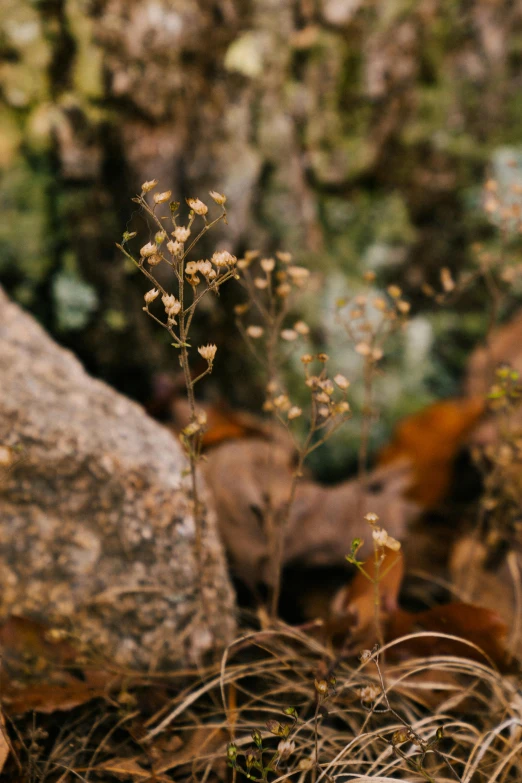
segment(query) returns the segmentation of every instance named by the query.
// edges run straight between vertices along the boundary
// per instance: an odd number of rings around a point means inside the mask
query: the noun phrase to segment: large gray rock
[[[175,436],[146,416],[142,408],[88,375],[73,355],[55,344],[32,318],[8,300],[0,288],[0,456],[3,463],[0,500],[0,613],[29,616],[69,629],[121,664],[151,668],[187,662],[213,646],[227,643],[234,631],[234,600],[212,514],[207,516],[205,527],[203,580],[205,601],[200,601],[198,569],[194,557],[194,525],[186,481],[182,476],[185,461]]]

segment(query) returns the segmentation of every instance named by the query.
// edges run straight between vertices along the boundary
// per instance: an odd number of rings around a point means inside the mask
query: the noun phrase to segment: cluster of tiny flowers
[[[175,316],[179,314],[181,308],[181,304],[179,300],[172,294],[164,294],[162,297],[162,301],[167,315],[170,320],[174,320]]]
[[[380,520],[376,513],[370,512],[365,515],[365,520],[372,526],[372,537],[376,546],[380,548],[387,548],[393,551],[399,551],[401,547],[401,543],[397,540],[388,534],[386,530],[377,526],[376,523]]]
[[[394,551],[399,551],[401,547],[401,543],[397,540],[389,535],[385,529],[379,528],[375,528],[372,532],[373,539],[377,546],[381,547],[385,547],[390,549]]]
[[[200,346],[198,349],[199,354],[211,365],[213,363],[217,350],[217,346],[214,344],[208,344],[205,346]]]
[[[284,300],[291,294],[293,289],[303,288],[308,282],[310,275],[309,270],[304,267],[291,264],[292,258],[290,253],[278,251],[274,257],[260,258],[259,265],[261,274],[257,273],[253,278],[252,283],[253,287],[260,291],[272,291],[279,299]],[[247,270],[259,257],[259,251],[248,251],[243,258],[238,260],[237,265],[240,270]]]
[[[316,404],[318,414],[325,422],[337,416],[344,416],[350,412],[350,406],[346,399],[346,391],[349,387],[350,383],[343,375],[337,374],[332,381],[326,373],[327,354],[321,353],[315,357],[323,366],[319,374],[311,374],[310,367],[315,358],[310,354],[304,354],[301,359],[305,369],[305,384],[311,391],[312,397]],[[339,400],[336,388],[342,392],[343,397]]]
[[[383,296],[370,296],[366,294],[357,295],[349,302],[340,299],[339,306],[343,311],[348,307],[345,323],[346,330],[354,344],[356,352],[368,362],[375,363],[382,359],[383,355],[382,343],[387,334],[402,323],[409,313],[410,305],[402,296],[402,290],[396,285],[391,285],[387,287],[388,299]],[[374,272],[367,272],[364,276],[366,282],[373,282],[375,278]],[[371,310],[380,314],[381,323],[375,324],[371,314]],[[383,324],[387,327],[382,329]]]
[[[359,694],[361,701],[366,702],[372,702],[381,694],[381,690],[377,686],[373,685],[368,685],[359,690]]]

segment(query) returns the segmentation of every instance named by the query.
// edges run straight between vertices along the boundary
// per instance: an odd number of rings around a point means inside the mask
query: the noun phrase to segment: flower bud
[[[186,202],[191,210],[195,213],[200,216],[206,215],[208,211],[208,207],[198,198],[187,198]]]
[[[227,199],[226,196],[216,191],[210,191],[209,194],[215,203],[221,206],[225,204]]]

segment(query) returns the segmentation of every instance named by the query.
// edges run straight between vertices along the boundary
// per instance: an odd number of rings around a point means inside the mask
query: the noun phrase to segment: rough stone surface
[[[187,662],[210,648],[227,642],[234,630],[232,593],[213,516],[206,518],[204,583],[205,605],[212,607],[211,616],[205,618],[198,588],[198,574],[193,555],[194,523],[182,473],[185,460],[173,435],[149,418],[140,407],[88,375],[72,354],[55,345],[38,324],[0,291],[0,435],[3,489],[0,496],[0,613],[25,615],[67,628],[121,664],[151,668]]]

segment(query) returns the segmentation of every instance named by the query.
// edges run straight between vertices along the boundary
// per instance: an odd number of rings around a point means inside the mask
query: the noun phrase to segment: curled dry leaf
[[[3,768],[8,757],[10,752],[10,746],[7,735],[6,730],[5,721],[3,713],[0,713],[0,773],[2,772]]]
[[[386,636],[388,641],[417,632],[426,632],[436,634],[445,634],[459,637],[462,641],[436,636],[420,636],[414,637],[390,649],[392,658],[439,656],[454,656],[471,659],[483,663],[490,661],[503,672],[516,670],[505,646],[508,630],[507,625],[497,613],[476,605],[460,602],[453,602],[421,612],[413,613],[398,609],[390,616]]]
[[[412,486],[408,493],[409,497],[423,507],[432,507],[443,499],[449,488],[452,477],[453,462],[459,450],[464,444],[472,430],[476,428],[485,408],[484,400],[481,396],[468,399],[453,399],[435,403],[401,421],[396,428],[391,442],[381,450],[378,461],[380,465],[388,465],[407,458],[413,466],[414,474]]]
[[[333,599],[331,606],[332,617],[327,625],[327,631],[333,636],[349,631],[351,639],[362,647],[371,648],[377,640],[375,624],[375,595],[373,583],[358,570],[349,586],[341,589]],[[398,608],[398,598],[404,574],[404,559],[402,553],[386,552],[380,566],[380,572],[383,576],[379,583],[379,608],[381,621],[384,625]],[[375,561],[372,556],[364,563],[364,569],[370,578],[374,579],[377,573]]]
[[[21,617],[11,617],[0,625],[0,645],[2,652],[1,670],[2,682],[2,701],[5,711],[10,715],[22,714],[29,711],[47,713],[72,709],[93,699],[105,696],[110,683],[116,685],[116,679],[101,669],[87,667],[78,647],[54,634],[53,629],[41,623]]]
[[[495,566],[490,561],[488,549],[483,542],[470,535],[460,538],[454,545],[450,554],[449,567],[452,582],[460,593],[468,596],[475,604],[498,614],[506,624],[509,629],[506,645],[509,651],[516,656],[522,647],[522,621],[516,598],[522,571],[522,554],[512,551]]]

